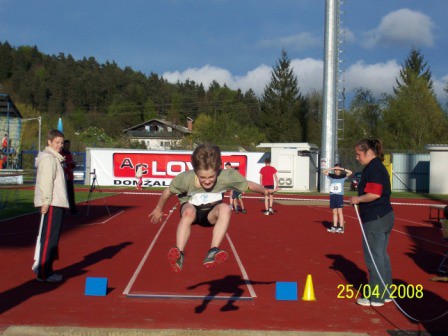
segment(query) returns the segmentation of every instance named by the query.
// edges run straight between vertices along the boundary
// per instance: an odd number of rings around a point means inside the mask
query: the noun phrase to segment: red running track
[[[262,215],[263,202],[257,198],[245,197],[248,214],[232,215],[231,226],[222,247],[229,252],[229,261],[219,268],[206,269],[201,265],[210,244],[211,229],[194,226],[186,251],[184,269],[180,274],[171,273],[165,255],[175,241],[175,231],[179,216],[176,200],[172,199],[166,208],[166,221],[159,225],[152,225],[146,217],[158,201],[158,196],[141,193],[122,193],[106,199],[112,216],[108,216],[103,199],[92,201],[88,217],[66,217],[60,243],[60,259],[54,265],[66,279],[60,284],[41,283],[36,281],[31,270],[33,252],[39,218],[36,213],[0,223],[0,265],[2,272],[0,283],[0,329],[13,325],[65,326],[158,329],[217,329],[299,331],[362,332],[374,335],[384,335],[394,331],[448,331],[448,316],[432,322],[416,322],[404,315],[393,303],[377,308],[357,306],[347,290],[352,284],[354,288],[364,288],[367,280],[362,250],[360,227],[353,207],[345,207],[346,231],[343,235],[327,233],[326,226],[330,224],[331,212],[327,205],[292,205],[276,204],[276,213],[272,216]],[[429,223],[427,206],[395,205],[396,222],[389,249],[392,263],[394,282],[400,290],[397,301],[404,311],[419,320],[430,320],[447,311],[447,283],[430,281],[447,249],[438,223]],[[84,296],[86,277],[108,277],[108,293],[106,297]],[[298,301],[279,301],[275,299],[276,282],[298,282]],[[312,275],[315,301],[301,301],[308,273]],[[417,284],[423,288],[423,298],[415,298]],[[86,206],[80,203],[80,210],[86,212]]]

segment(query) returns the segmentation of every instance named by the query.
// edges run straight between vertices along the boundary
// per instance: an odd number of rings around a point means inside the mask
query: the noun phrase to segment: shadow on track
[[[0,293],[0,315],[34,296],[35,296],[49,292],[63,285],[65,281],[64,280],[58,283],[38,282],[35,278],[19,285],[4,292]],[[106,247],[85,256],[83,260],[59,270],[58,273],[62,274],[64,278],[80,276],[87,273],[86,269],[95,264],[105,259],[111,259],[123,249],[132,244],[131,242],[124,242],[119,244]]]

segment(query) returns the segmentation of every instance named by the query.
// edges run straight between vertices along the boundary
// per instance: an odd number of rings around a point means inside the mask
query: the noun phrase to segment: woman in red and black
[[[363,239],[364,257],[368,269],[369,277],[369,284],[372,294],[369,298],[358,298],[357,303],[364,306],[383,306],[385,302],[390,302],[391,300],[384,286],[389,288],[392,283],[392,276],[390,260],[387,251],[389,237],[393,227],[395,218],[393,210],[390,201],[391,190],[390,177],[383,163],[384,157],[383,145],[380,140],[363,139],[355,145],[356,159],[364,168],[358,188],[358,196],[355,196],[350,199],[351,204],[359,205],[359,212],[362,222],[362,226],[366,239]]]

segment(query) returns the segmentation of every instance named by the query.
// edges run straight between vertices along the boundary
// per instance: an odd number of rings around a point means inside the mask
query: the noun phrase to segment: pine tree
[[[400,72],[400,80],[396,79],[398,87],[394,88],[395,95],[389,99],[388,106],[384,112],[384,137],[387,147],[397,149],[404,149],[423,150],[424,146],[430,143],[443,143],[447,138],[446,131],[448,123],[447,118],[437,100],[432,88],[432,83],[431,74],[423,57],[419,51],[412,49],[403,67]]]
[[[428,89],[432,91],[433,87],[433,82],[431,78],[431,72],[420,50],[412,48],[406,60],[404,65],[400,71],[400,79],[396,78],[397,88],[394,88],[395,95],[401,90],[408,86],[417,78],[422,78],[426,83]]]
[[[268,142],[289,142],[300,141],[301,137],[301,127],[300,122],[295,115],[299,104],[300,94],[297,77],[294,75],[290,60],[285,49],[282,49],[281,56],[271,74],[271,80],[265,88],[263,93],[261,106],[262,112],[260,118],[260,128],[265,130]]]

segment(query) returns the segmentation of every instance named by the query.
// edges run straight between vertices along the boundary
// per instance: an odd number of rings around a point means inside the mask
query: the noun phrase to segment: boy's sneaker
[[[338,230],[337,229],[335,226],[331,226],[333,227],[327,229],[327,232],[334,233]]]
[[[365,298],[358,298],[356,302],[358,304],[362,306],[368,306],[379,307],[384,305],[384,303],[382,302],[378,302],[370,301],[369,299]]]
[[[227,252],[216,247],[214,247],[209,250],[206,257],[203,262],[203,265],[207,268],[211,268],[216,266],[227,261],[228,257],[228,256]]]
[[[274,213],[274,210],[272,208],[268,208],[270,209],[268,210],[271,215],[275,214]]]
[[[263,211],[264,215],[270,215],[271,213],[270,214],[269,210],[265,210]]]
[[[339,227],[336,229],[336,233],[343,234],[344,232],[344,228],[343,227]]]
[[[167,257],[172,271],[173,271],[177,273],[181,271],[183,266],[184,258],[184,252],[180,251],[177,247],[174,247],[169,250]]]
[[[242,209],[241,211],[243,214],[247,214],[247,210],[246,209]]]
[[[385,303],[389,303],[393,301],[393,299],[388,298],[384,300]]]
[[[38,277],[37,280],[37,281],[44,282],[56,283],[62,281],[62,276],[61,274],[53,273],[52,275],[44,279]]]

